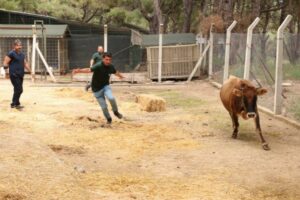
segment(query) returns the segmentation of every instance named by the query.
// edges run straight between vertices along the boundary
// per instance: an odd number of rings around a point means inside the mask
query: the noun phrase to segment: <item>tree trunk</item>
[[[244,18],[243,17],[244,12],[245,8],[245,3],[246,5],[245,0],[242,0],[240,12],[240,19]]]
[[[159,21],[156,15],[155,15],[150,18],[149,19],[151,20],[148,20],[149,24],[150,33],[153,34],[158,34],[159,32]]]
[[[184,10],[184,19],[183,28],[182,32],[186,33],[190,32],[191,18],[193,7],[193,0],[183,0]]]
[[[154,2],[155,16],[156,14],[159,24],[163,23],[162,10],[161,12],[160,4],[160,0],[153,0]]]
[[[212,4],[211,2],[212,6],[212,12],[210,13],[214,14],[218,14],[220,10],[220,4],[222,0],[212,0]]]
[[[202,0],[200,3],[200,7],[199,5],[200,9],[200,12],[205,16],[206,16],[208,11],[207,6],[206,0]]]
[[[251,15],[251,24],[252,22],[255,18],[260,16],[261,4],[261,0],[255,0],[251,1],[251,8],[252,6]]]
[[[266,35],[267,31],[268,23],[269,25],[270,15],[271,13],[270,12],[266,12],[265,15],[265,19],[263,25],[263,34],[261,38],[261,46],[260,50],[261,54],[261,57],[264,63],[266,63],[266,57],[267,59],[266,50],[266,44],[268,40],[268,36]],[[267,4],[266,0],[263,0],[262,3],[261,7],[264,7],[262,6]]]
[[[224,25],[225,29],[233,22],[233,12],[234,4],[234,0],[223,0],[220,8],[221,13],[220,11],[223,21],[224,21]]]
[[[144,18],[148,21],[149,27],[149,33],[152,34],[157,34],[159,29],[159,21],[157,17],[156,10],[152,14],[148,13],[148,12],[143,5],[141,1],[136,1],[137,5],[137,6],[139,9]],[[158,0],[153,0],[153,3],[159,3]]]

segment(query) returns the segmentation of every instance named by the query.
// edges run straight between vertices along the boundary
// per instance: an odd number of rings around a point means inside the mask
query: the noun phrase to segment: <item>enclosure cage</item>
[[[68,40],[66,32],[67,32],[67,25],[46,25],[46,46],[44,46],[44,40],[39,32],[37,34],[37,42],[40,49],[48,64],[53,70],[54,73],[65,73],[69,67],[68,50]],[[25,55],[28,62],[31,63],[32,49],[32,25],[0,25],[0,60],[3,61],[8,52],[13,49],[14,40],[18,39],[22,41],[22,51]],[[45,68],[40,56],[36,56],[36,72],[41,73],[45,71]]]
[[[200,56],[200,50],[198,45],[194,44],[192,45],[186,45],[164,46],[162,48],[162,70],[161,75],[162,79],[181,79],[188,78],[195,66]],[[158,79],[158,55],[159,49],[158,45],[153,47],[147,47],[147,67],[148,75],[150,79]],[[199,67],[193,77],[199,77],[201,71]]]

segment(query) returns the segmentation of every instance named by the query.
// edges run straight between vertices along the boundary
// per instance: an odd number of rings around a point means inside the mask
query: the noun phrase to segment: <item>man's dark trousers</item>
[[[23,91],[23,76],[19,75],[14,73],[15,74],[11,74],[10,77],[11,82],[14,88],[14,92],[11,105],[12,107],[20,105],[20,101],[19,100],[21,95]]]

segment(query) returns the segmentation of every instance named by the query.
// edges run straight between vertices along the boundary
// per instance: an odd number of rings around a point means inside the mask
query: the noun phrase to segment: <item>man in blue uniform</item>
[[[23,108],[20,103],[20,98],[23,91],[23,80],[25,71],[24,68],[26,68],[28,72],[30,72],[30,68],[28,63],[26,60],[25,55],[21,52],[22,46],[22,45],[21,41],[17,39],[17,40],[14,41],[14,49],[10,51],[4,59],[3,66],[6,71],[7,75],[8,74],[7,70],[9,69],[9,77],[14,88],[13,98],[12,99],[11,108],[15,108],[19,109]]]
[[[122,74],[116,70],[114,66],[110,63],[112,63],[112,57],[111,53],[104,52],[102,58],[102,62],[99,62],[95,64],[90,68],[76,69],[73,70],[73,74],[78,73],[88,73],[93,72],[92,80],[91,85],[93,93],[99,104],[107,121],[107,125],[112,123],[112,119],[109,113],[108,108],[106,102],[106,98],[108,99],[111,105],[114,115],[120,119],[123,117],[121,113],[119,113],[116,101],[112,93],[111,87],[110,87],[109,83],[110,75],[113,74],[120,78],[120,79],[124,78]]]

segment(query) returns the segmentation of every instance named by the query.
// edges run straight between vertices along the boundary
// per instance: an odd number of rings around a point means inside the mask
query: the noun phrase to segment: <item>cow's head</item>
[[[267,90],[263,88],[256,88],[251,85],[246,84],[242,83],[239,88],[235,88],[233,91],[233,95],[234,95],[237,97],[241,98],[240,104],[241,103],[240,107],[241,111],[240,109],[241,114],[244,119],[253,118],[257,117],[256,116],[257,110],[257,96],[263,95],[268,92],[267,91]]]

